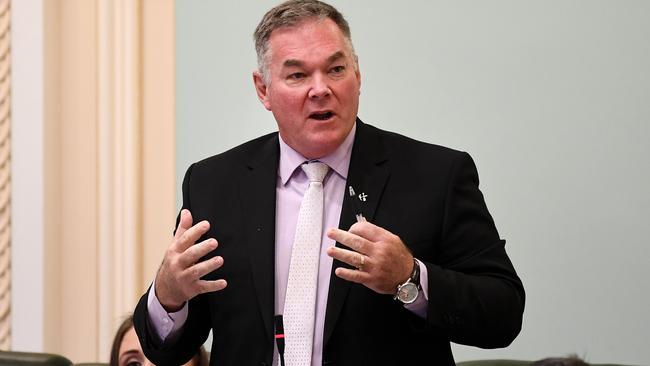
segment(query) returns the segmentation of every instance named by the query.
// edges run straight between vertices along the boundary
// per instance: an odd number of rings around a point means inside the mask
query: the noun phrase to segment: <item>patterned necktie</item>
[[[309,180],[309,185],[303,197],[299,211],[289,270],[283,318],[285,327],[286,347],[285,360],[287,366],[311,366],[314,327],[316,291],[322,233],[323,211],[323,186],[322,182],[329,168],[326,164],[319,162],[312,162],[301,165]]]

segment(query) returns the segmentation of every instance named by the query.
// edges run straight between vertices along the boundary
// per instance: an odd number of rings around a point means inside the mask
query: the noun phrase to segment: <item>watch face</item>
[[[397,298],[402,302],[406,304],[409,304],[415,301],[418,295],[418,287],[413,283],[409,282],[399,287],[397,294]]]

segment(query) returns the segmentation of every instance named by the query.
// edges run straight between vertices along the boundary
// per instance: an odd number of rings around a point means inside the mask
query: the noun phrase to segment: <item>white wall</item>
[[[44,239],[43,204],[44,200],[43,137],[44,106],[43,99],[44,90],[43,77],[43,7],[42,0],[21,0],[11,2],[11,49],[12,63],[11,67],[12,101],[11,109],[12,147],[11,155],[12,203],[11,221],[12,231],[12,291],[11,322],[12,349],[24,351],[43,351],[43,326],[44,272],[43,247]]]
[[[524,282],[528,297],[523,332],[508,349],[491,351],[455,346],[457,360],[501,357],[527,359],[575,353],[593,362],[650,364],[650,313],[649,258],[650,174],[650,1],[561,0],[543,1],[411,1],[331,1],[347,16],[360,60],[362,76],[361,118],[368,123],[427,141],[469,151],[478,164],[483,192],[511,257]],[[256,100],[250,73],[256,67],[251,33],[270,3],[263,1],[243,1],[227,5],[222,2],[177,2],[177,179],[179,183],[188,164],[275,129],[274,120]]]

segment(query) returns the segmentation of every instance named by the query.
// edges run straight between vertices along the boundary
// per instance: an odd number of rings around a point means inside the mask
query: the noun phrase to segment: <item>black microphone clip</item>
[[[285,337],[283,325],[283,316],[280,314],[274,316],[275,330],[275,337],[276,343],[280,357],[281,366],[285,366],[284,356],[285,346]]]

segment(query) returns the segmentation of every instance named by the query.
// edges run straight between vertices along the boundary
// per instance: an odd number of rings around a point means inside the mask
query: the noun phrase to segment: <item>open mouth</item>
[[[321,112],[313,113],[309,115],[309,118],[317,120],[324,121],[329,119],[333,117],[333,113],[328,111],[329,112]]]

